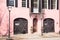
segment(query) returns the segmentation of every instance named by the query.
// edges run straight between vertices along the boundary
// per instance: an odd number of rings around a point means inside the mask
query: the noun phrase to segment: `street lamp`
[[[10,36],[10,15],[12,7],[14,7],[14,0],[7,0],[6,3],[9,13],[9,21],[8,32],[8,38],[5,40],[13,40]]]
[[[13,6],[8,6],[9,16],[9,22],[8,33],[8,38],[5,40],[12,40],[14,39],[10,38],[10,15],[12,7]]]
[[[43,25],[44,13],[42,13],[41,16],[41,33],[42,31],[41,35],[43,36]]]

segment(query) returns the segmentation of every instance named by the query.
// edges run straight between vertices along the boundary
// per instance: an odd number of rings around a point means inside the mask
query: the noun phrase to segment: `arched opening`
[[[14,34],[24,34],[28,33],[28,23],[27,19],[21,18],[16,18],[14,21]]]
[[[34,34],[37,30],[37,20],[38,22],[37,18],[34,18],[33,21],[33,32]]]
[[[46,33],[50,32],[54,32],[54,20],[50,18],[46,18],[45,20],[44,18],[43,25],[43,32]]]

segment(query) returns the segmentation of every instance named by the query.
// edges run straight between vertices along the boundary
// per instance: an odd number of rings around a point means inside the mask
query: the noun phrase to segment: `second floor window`
[[[26,0],[22,0],[22,7],[26,7]]]
[[[7,0],[7,6],[14,6],[14,0]]]
[[[29,0],[22,0],[22,7],[26,7],[29,8]]]
[[[55,9],[56,7],[56,0],[51,0],[51,9]]]
[[[42,8],[45,9],[58,9],[58,2],[60,1],[56,0],[42,0]]]
[[[31,12],[35,13],[39,13],[41,11],[39,11],[41,6],[40,2],[42,1],[38,0],[31,0]],[[40,6],[39,7],[39,5],[40,5]]]
[[[38,2],[37,4],[37,0],[34,0],[34,4],[33,2],[34,6],[34,8],[37,8]]]
[[[42,6],[43,10],[45,8],[47,8],[47,0],[42,0]]]
[[[6,4],[7,2],[7,6],[13,6],[17,7],[18,5],[18,0],[7,0]]]

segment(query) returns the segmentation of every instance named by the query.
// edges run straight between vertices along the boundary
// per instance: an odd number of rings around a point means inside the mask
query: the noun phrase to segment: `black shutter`
[[[51,0],[48,0],[48,9],[52,8],[51,7]]]
[[[53,9],[53,0],[51,0],[51,9]]]
[[[18,7],[18,0],[15,0],[15,7]]]
[[[44,9],[44,0],[42,0],[42,9]]]
[[[33,12],[33,0],[31,0],[31,12]]]
[[[57,0],[57,9],[59,9],[59,0]]]
[[[41,12],[42,6],[42,0],[39,0],[39,12]]]
[[[29,0],[27,0],[27,8],[29,8]]]
[[[9,6],[9,0],[6,1],[7,6]]]

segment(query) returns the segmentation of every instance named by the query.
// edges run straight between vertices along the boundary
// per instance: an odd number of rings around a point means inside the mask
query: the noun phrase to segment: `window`
[[[26,7],[26,0],[22,0],[22,7]]]
[[[37,0],[34,0],[34,4],[33,2],[34,8],[37,8],[38,2],[37,4]]]
[[[44,8],[49,9],[58,9],[58,4],[59,6],[58,2],[59,4],[58,0],[42,0],[42,9],[46,9]]]
[[[48,8],[50,4],[50,8],[48,9],[58,9],[58,4],[59,6],[58,1],[59,0],[50,0],[50,3],[48,3]]]
[[[14,6],[14,0],[7,0],[7,6]]]
[[[44,8],[47,8],[47,0],[44,0]]]
[[[7,0],[6,4],[7,2],[7,6],[13,6],[17,7],[18,5],[18,0]]]
[[[39,13],[41,10],[41,0],[31,0],[31,12],[35,13]]]
[[[47,0],[42,0],[42,8],[47,8]]]
[[[22,7],[26,7],[29,8],[29,0],[22,0]]]
[[[55,9],[56,7],[56,0],[51,0],[51,9]]]

